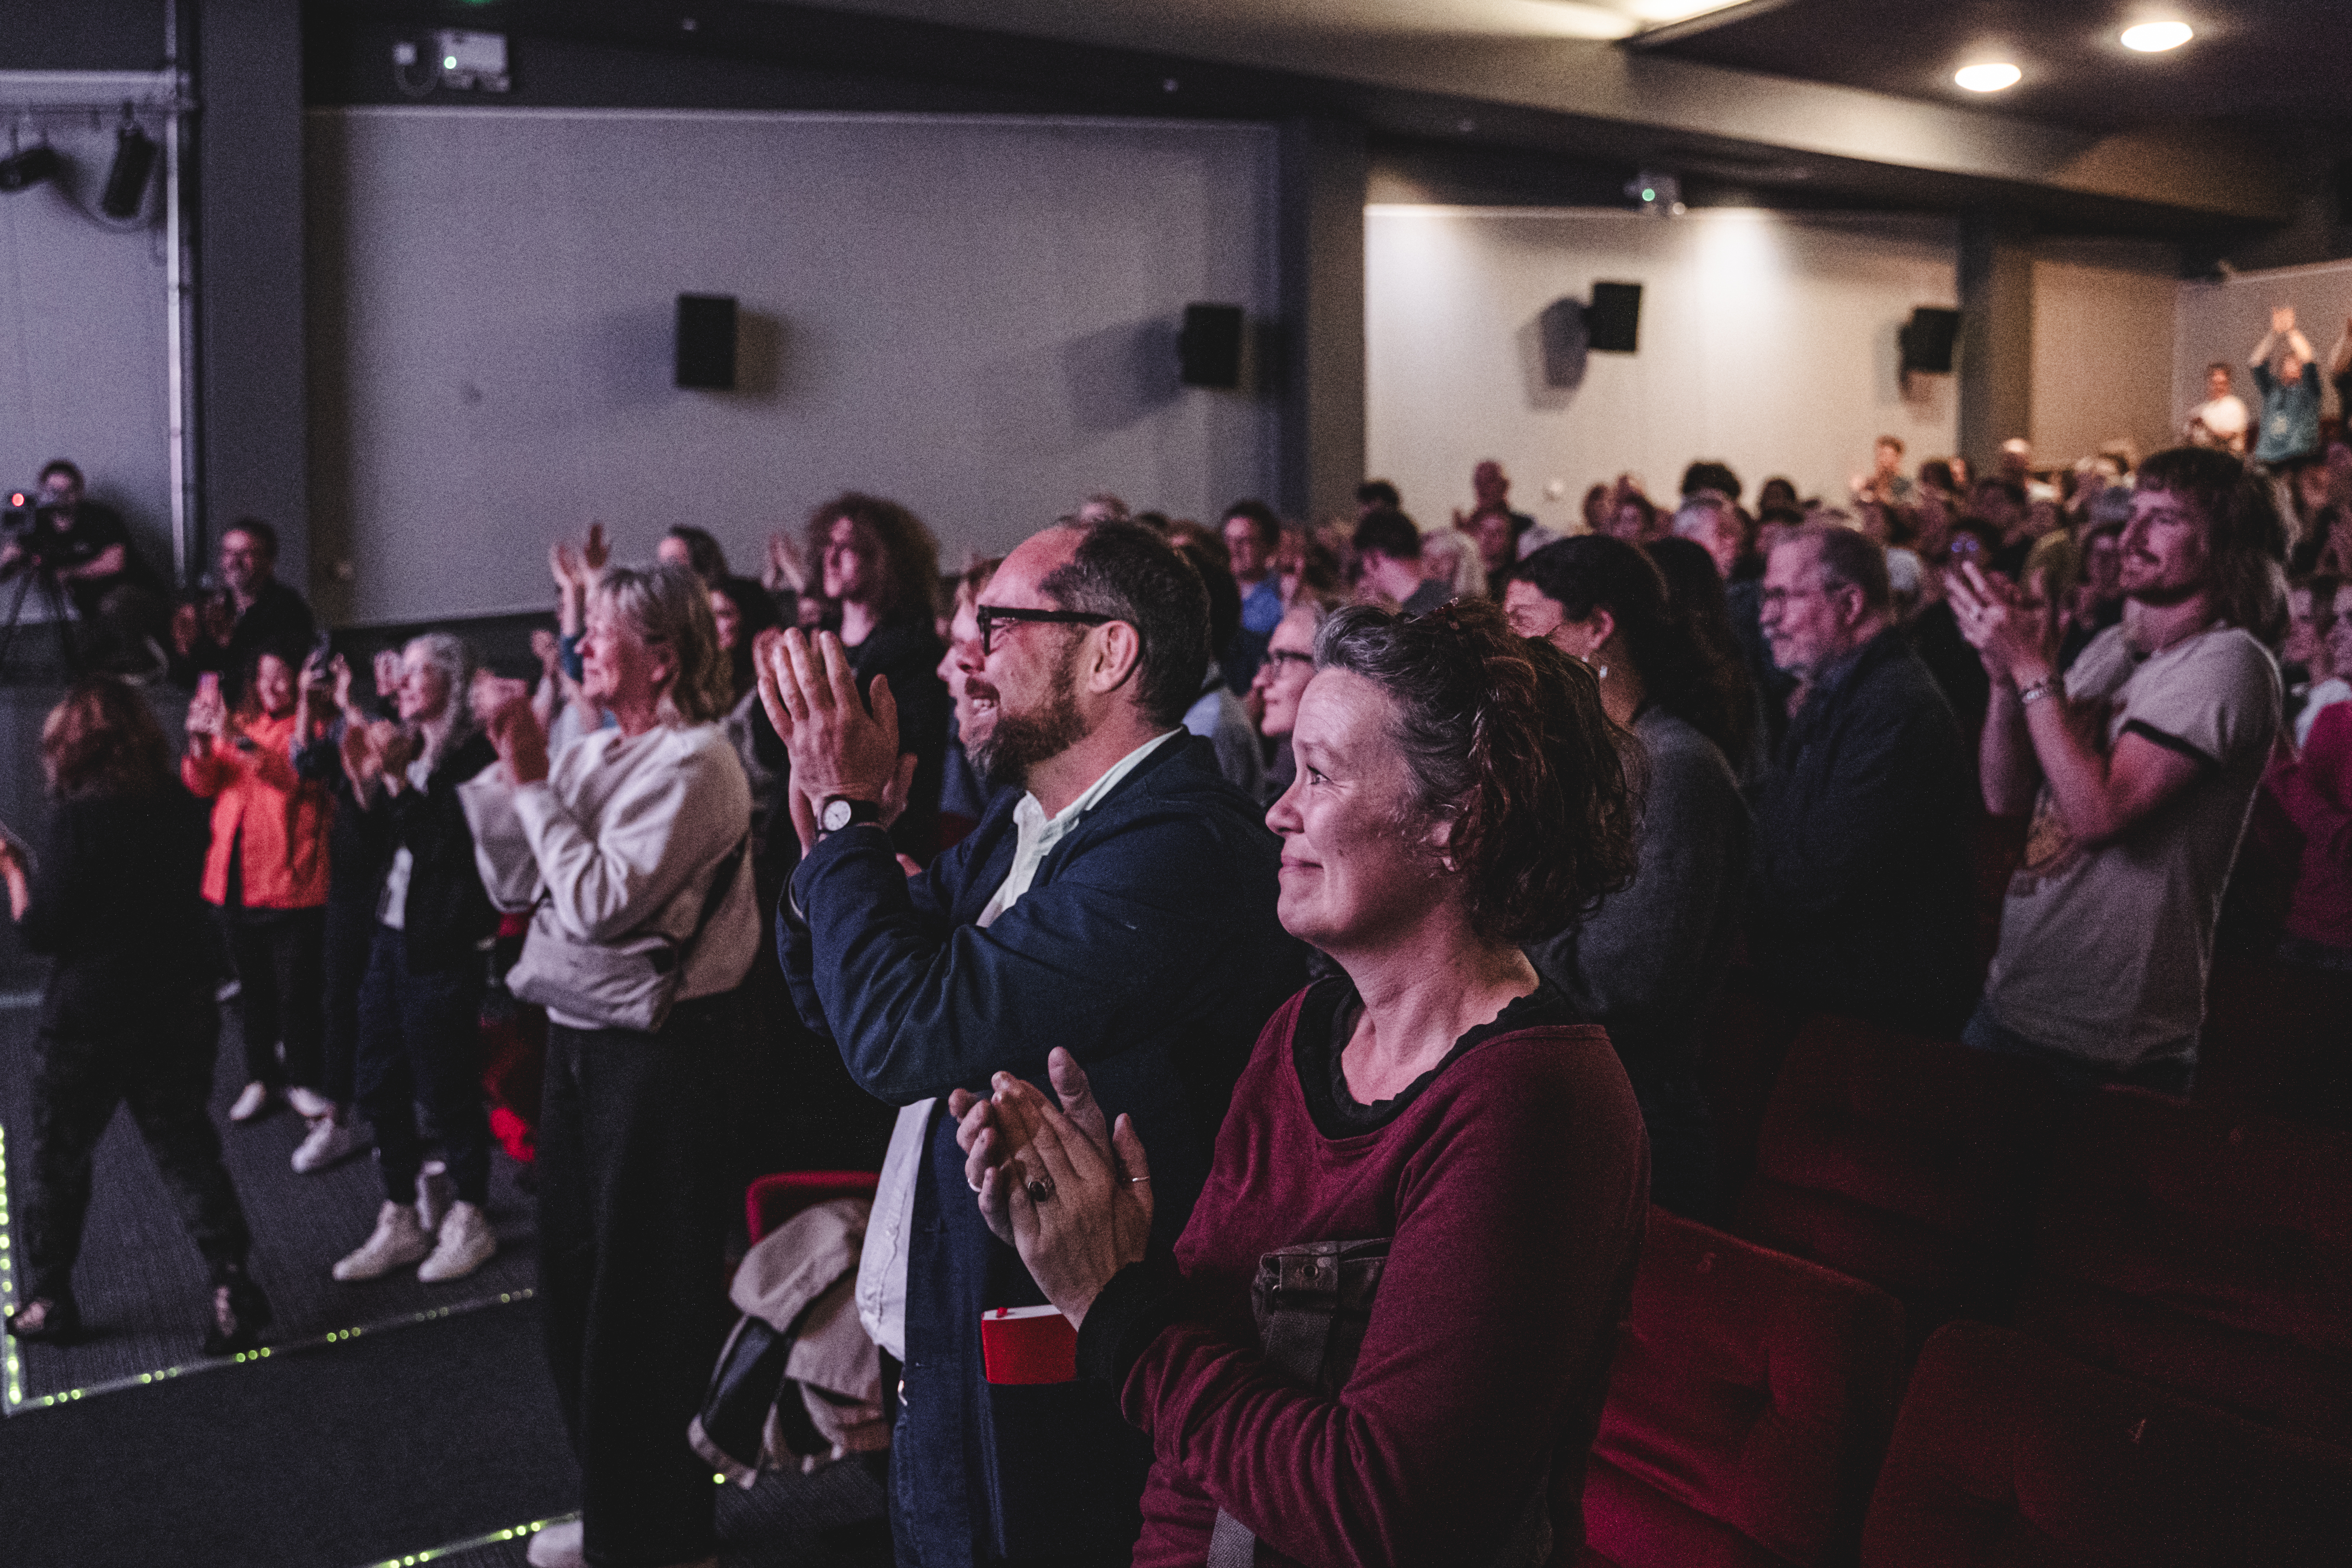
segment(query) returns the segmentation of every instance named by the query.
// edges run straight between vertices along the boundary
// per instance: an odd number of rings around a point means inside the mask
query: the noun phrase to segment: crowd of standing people
[[[1546,1561],[1580,1538],[1581,1479],[1650,1204],[1716,1219],[1717,1139],[1699,1066],[1702,1018],[1735,963],[1793,1003],[2040,1061],[2066,1082],[2189,1089],[2216,942],[2352,971],[2352,450],[2269,442],[2311,357],[2288,317],[2256,353],[2263,413],[2231,422],[2221,380],[2179,449],[2042,468],[2020,441],[1983,477],[1885,437],[1840,497],[1695,462],[1668,499],[1628,475],[1594,487],[1572,531],[1513,510],[1502,465],[1477,465],[1470,506],[1424,530],[1390,482],[1367,480],[1354,518],[1301,525],[1251,500],[1204,523],[1094,498],[1011,551],[944,579],[933,535],[904,505],[856,491],[826,500],[746,579],[705,531],[670,528],[646,566],[615,564],[601,527],[551,553],[559,610],[530,682],[485,672],[463,637],[433,632],[376,660],[372,699],[275,572],[276,538],[257,521],[223,536],[220,594],[163,622],[155,668],[193,687],[179,763],[132,682],[76,684],[43,735],[57,814],[39,861],[0,847],[16,918],[57,964],[47,1007],[18,1337],[81,1332],[71,1286],[97,1133],[127,1100],[214,1275],[207,1349],[249,1348],[270,1319],[206,1103],[223,954],[236,982],[246,1073],[233,1123],[286,1104],[309,1120],[297,1172],[373,1150],[384,1196],[334,1279],[462,1279],[496,1254],[479,1017],[494,986],[545,1020],[541,1096],[503,1110],[530,1127],[550,1366],[583,1473],[583,1517],[533,1539],[534,1563],[690,1564],[716,1552],[710,1470],[684,1440],[730,1319],[720,1263],[745,1176],[782,1165],[879,1170],[855,1305],[882,1359],[893,1534],[902,1563]],[[1359,1339],[1306,1359],[1253,1320],[1285,1269],[1378,1296]],[[994,1381],[976,1326],[1011,1309],[1067,1322],[1076,1373],[1045,1385]],[[2030,820],[1990,952],[1977,931],[1975,829],[1986,816]],[[2251,862],[2293,891],[2268,912],[2222,917]],[[125,637],[148,612],[92,600]]]

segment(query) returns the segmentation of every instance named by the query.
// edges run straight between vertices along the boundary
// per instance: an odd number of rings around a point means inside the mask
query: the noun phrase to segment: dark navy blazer
[[[914,879],[904,875],[885,834],[858,829],[828,837],[797,868],[778,927],[780,957],[804,1020],[837,1043],[852,1077],[877,1098],[902,1106],[961,1087],[980,1092],[999,1069],[1044,1084],[1047,1052],[1060,1045],[1078,1058],[1107,1116],[1131,1115],[1151,1159],[1156,1246],[1171,1246],[1204,1183],[1233,1086],[1268,1017],[1305,980],[1305,951],[1276,920],[1279,847],[1255,802],[1223,780],[1208,742],[1181,734],[1162,742],[1059,840],[1018,902],[984,931],[974,923],[1008,874],[1016,847],[1016,791],[1001,791],[977,829]],[[921,1502],[918,1525],[925,1565],[1100,1552],[1126,1560],[1150,1453],[1107,1393],[1082,1384],[991,1387],[982,1379],[978,1320],[986,1309],[1045,1302],[1013,1251],[990,1235],[962,1179],[963,1159],[943,1104],[932,1116],[910,1237],[905,1401],[894,1458],[894,1488]]]

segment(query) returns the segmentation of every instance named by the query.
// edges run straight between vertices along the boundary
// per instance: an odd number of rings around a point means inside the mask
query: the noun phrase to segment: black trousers
[[[20,1298],[69,1299],[92,1184],[94,1152],[118,1106],[126,1103],[192,1240],[219,1279],[225,1268],[244,1263],[251,1243],[246,1217],[222,1159],[219,1135],[207,1110],[218,1043],[218,1012],[206,985],[178,1006],[123,1028],[92,1036],[42,1034],[33,1088],[34,1142],[30,1190],[22,1215],[25,1276]]]
[[[729,1183],[736,1133],[733,1094],[745,1053],[739,998],[730,994],[678,1005],[658,1035],[620,1030],[584,1031],[551,1024],[538,1151],[541,1291],[550,1367],[582,1473],[585,1554],[599,1568],[646,1568],[697,1560],[716,1551],[712,1471],[688,1447],[687,1434],[733,1317],[725,1291],[723,1242],[741,1196]]]
[[[377,925],[374,900],[331,899],[325,911],[322,945],[323,974],[320,1093],[343,1107],[355,1100],[360,1033],[359,1000]]]
[[[391,1201],[412,1202],[425,1148],[417,1130],[416,1104],[423,1102],[445,1147],[447,1168],[459,1199],[480,1206],[488,1202],[491,1139],[483,1101],[479,1017],[486,982],[485,961],[480,955],[448,971],[416,973],[410,968],[403,931],[378,924],[359,999],[358,1103],[374,1130],[376,1155]]]
[[[247,1078],[278,1088],[290,1084],[323,1091],[321,1068],[324,909],[277,910],[246,908],[228,910],[226,927],[239,980]],[[285,1049],[282,1068],[276,1050],[281,1043]]]

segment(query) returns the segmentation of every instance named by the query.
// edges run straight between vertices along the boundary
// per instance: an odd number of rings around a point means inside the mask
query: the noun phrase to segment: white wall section
[[[1600,209],[1494,209],[1374,205],[1367,216],[1368,438],[1371,471],[1397,481],[1415,518],[1434,526],[1469,501],[1468,473],[1481,458],[1498,457],[1515,479],[1514,502],[1552,526],[1567,527],[1587,486],[1631,469],[1656,500],[1673,497],[1684,466],[1699,456],[1727,460],[1753,492],[1765,477],[1786,473],[1804,493],[1843,497],[1848,476],[1867,468],[1877,434],[1902,436],[1913,459],[1951,451],[1956,437],[1955,377],[1916,378],[1906,399],[1897,372],[1896,331],[1915,306],[1955,304],[1956,235],[1949,220],[1701,209],[1676,220]],[[1638,354],[1592,353],[1581,385],[1568,391],[1545,385],[1536,321],[1547,303],[1564,296],[1585,299],[1595,279],[1643,284]]]
[[[1276,310],[1275,134],[1259,126],[982,118],[397,109],[314,110],[310,135],[314,583],[329,619],[359,625],[535,608],[549,602],[545,543],[600,518],[617,533],[623,558],[643,557],[673,521],[711,528],[740,571],[756,571],[769,534],[842,488],[866,488],[907,502],[933,526],[950,568],[969,551],[1001,552],[1095,489],[1193,517],[1276,483],[1276,414],[1269,399],[1177,384],[1174,329],[1187,301],[1238,302],[1261,321]],[[738,391],[691,393],[671,385],[674,296],[732,293],[741,303]]]

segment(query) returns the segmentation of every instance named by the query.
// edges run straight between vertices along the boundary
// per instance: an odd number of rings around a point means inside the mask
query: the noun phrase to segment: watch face
[[[849,826],[853,816],[853,805],[848,800],[837,798],[825,803],[820,825],[825,832],[838,831]]]

